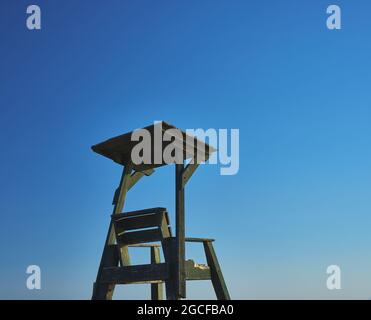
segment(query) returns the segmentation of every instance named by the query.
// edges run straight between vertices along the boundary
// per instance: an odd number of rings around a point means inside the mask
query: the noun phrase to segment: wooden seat
[[[112,216],[114,225],[117,243],[120,247],[130,245],[162,241],[163,239],[171,236],[171,230],[169,224],[168,214],[165,208],[152,208],[150,209],[140,210]]]
[[[106,267],[102,270],[101,279],[101,283],[106,284],[133,284],[146,283],[151,284],[151,295],[152,299],[163,299],[163,284],[166,283],[166,294],[169,299],[172,295],[171,273],[172,274],[171,266],[173,262],[174,252],[172,252],[173,244],[176,238],[172,237],[168,214],[166,208],[151,208],[141,210],[112,215],[112,222],[114,227],[117,244],[115,246],[120,264],[118,267]],[[218,298],[225,298],[223,291],[223,287],[224,281],[218,273],[219,266],[212,245],[214,239],[200,238],[186,238],[186,242],[196,242],[203,243],[207,260],[207,264],[199,264],[192,260],[186,260],[185,265],[186,280],[212,280]],[[151,264],[137,265],[131,265],[127,247],[139,248],[137,247],[146,247],[150,248],[151,260]],[[162,248],[165,259],[165,261],[161,263],[160,254],[160,248]]]

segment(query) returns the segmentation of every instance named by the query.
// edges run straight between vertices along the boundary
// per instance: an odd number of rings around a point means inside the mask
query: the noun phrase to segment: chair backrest
[[[171,236],[171,232],[168,215],[166,208],[152,208],[148,209],[124,213],[117,215],[113,215],[112,218],[115,230],[117,244],[121,247],[122,246],[132,245],[162,241]]]

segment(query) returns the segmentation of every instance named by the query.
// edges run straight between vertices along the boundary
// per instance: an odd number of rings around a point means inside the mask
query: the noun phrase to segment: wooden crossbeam
[[[138,265],[133,266],[117,267],[110,267],[102,269],[101,278],[101,283],[118,284],[143,283],[150,283],[154,281],[163,281],[168,279],[169,273],[168,263],[158,263],[154,264]]]
[[[199,164],[199,163],[194,164],[190,163],[184,168],[184,169],[182,173],[182,183],[183,189],[187,183],[197,168],[198,168]]]
[[[215,240],[216,239],[206,238],[198,238],[190,237],[186,237],[185,240],[187,242],[202,242],[200,243],[207,242],[214,242]]]

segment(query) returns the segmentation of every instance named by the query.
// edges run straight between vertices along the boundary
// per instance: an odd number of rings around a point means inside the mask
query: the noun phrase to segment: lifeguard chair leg
[[[95,300],[111,300],[113,295],[115,285],[113,284],[99,283],[100,277],[98,274],[97,281],[94,283],[92,299]],[[107,245],[104,249],[101,262],[102,268],[107,267],[115,267],[119,265],[119,257],[116,245]]]
[[[95,283],[94,284],[92,298],[94,300],[111,300],[114,292],[115,284],[111,284],[101,283],[101,275],[104,267],[115,267],[119,265],[120,257],[128,257],[127,251],[127,247],[121,248],[120,251],[115,243],[116,239],[115,238],[114,226],[111,220],[109,227],[104,247],[100,264]],[[121,212],[123,208],[130,181],[130,177],[132,169],[132,164],[130,163],[124,167],[119,186],[115,194],[113,202],[114,205],[113,214],[117,214]]]
[[[211,280],[218,300],[230,300],[230,297],[222,272],[216,255],[211,241],[204,241],[203,243],[206,257],[209,268],[210,266]]]
[[[176,263],[175,254],[176,246],[175,237],[170,237],[163,240],[162,243],[165,261],[169,266],[169,276],[167,280],[165,281],[166,295],[166,299],[169,300],[175,300],[177,299],[176,290]]]
[[[151,284],[151,299],[154,300],[163,300],[164,298],[164,287],[163,283],[153,283],[155,284]],[[151,263],[153,264],[157,263],[161,263],[160,252],[160,251],[159,247],[152,247],[150,248],[151,256]]]

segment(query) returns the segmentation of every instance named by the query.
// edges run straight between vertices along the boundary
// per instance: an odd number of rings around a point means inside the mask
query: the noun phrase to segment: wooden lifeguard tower
[[[160,122],[140,130],[146,130],[151,138],[151,155],[154,160],[154,153],[160,151],[162,156],[165,149],[170,144],[183,154],[181,161],[175,161],[175,178],[176,224],[175,237],[172,233],[166,208],[153,208],[123,213],[123,207],[127,193],[142,177],[151,175],[155,168],[169,164],[161,156],[161,161],[148,163],[134,164],[132,157],[132,150],[139,142],[132,139],[133,131],[92,146],[94,151],[118,163],[124,167],[119,186],[116,190],[113,201],[114,206],[99,268],[93,290],[92,299],[112,299],[115,285],[122,284],[151,283],[151,299],[164,299],[163,284],[166,288],[166,298],[173,300],[186,298],[186,280],[211,280],[218,299],[226,300],[230,298],[213,246],[213,239],[185,237],[185,217],[184,192],[186,184],[199,165],[198,158],[206,161],[215,149],[171,125],[164,122]],[[185,260],[185,242],[199,242],[203,244],[206,257],[207,265],[200,265],[191,260]],[[150,247],[151,264],[131,265],[128,247]],[[170,139],[166,136],[169,129],[177,130],[181,134]],[[160,252],[162,247],[165,262],[160,261]],[[154,140],[160,135],[160,145]]]

